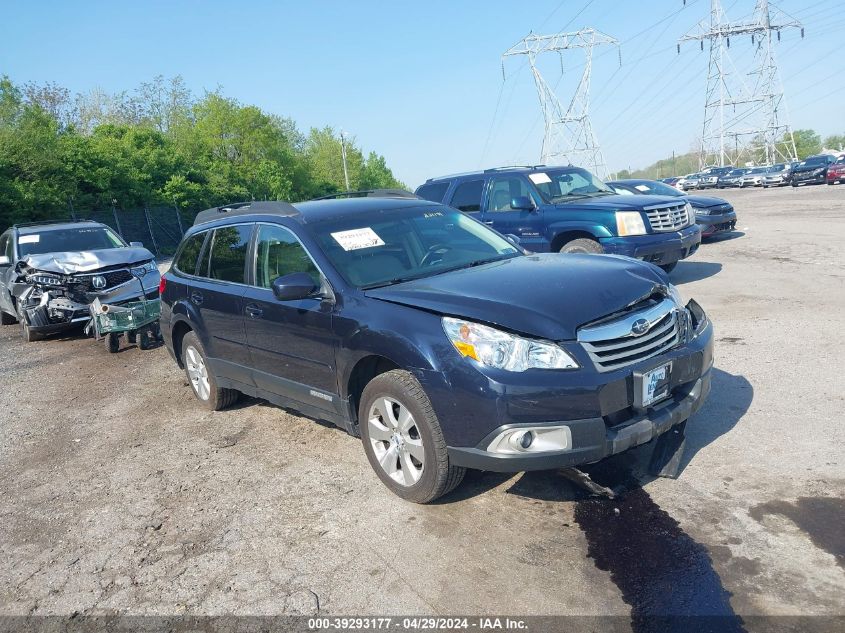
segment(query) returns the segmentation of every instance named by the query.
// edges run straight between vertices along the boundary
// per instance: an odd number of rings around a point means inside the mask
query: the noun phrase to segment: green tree
[[[841,151],[845,151],[845,134],[841,134],[839,135],[831,135],[825,138],[823,144],[825,148],[838,150]]]

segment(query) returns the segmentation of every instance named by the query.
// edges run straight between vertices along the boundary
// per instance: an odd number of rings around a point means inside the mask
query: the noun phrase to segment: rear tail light
[[[163,296],[166,286],[166,279],[163,275],[160,279],[159,288],[159,294]]]

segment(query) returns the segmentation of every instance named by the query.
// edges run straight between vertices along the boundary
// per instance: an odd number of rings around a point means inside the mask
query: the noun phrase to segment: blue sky
[[[196,1],[7,2],[0,23],[0,72],[19,82],[57,81],[75,93],[97,87],[110,92],[129,90],[156,75],[182,75],[196,93],[221,86],[227,95],[295,120],[301,129],[328,124],[354,135],[363,148],[384,154],[397,176],[413,188],[429,176],[502,164],[537,162],[543,127],[533,81],[522,60],[508,60],[503,81],[501,54],[530,31],[544,33],[592,26],[621,40],[622,67],[615,50],[597,49],[593,68],[591,121],[611,170],[643,166],[672,153],[689,151],[700,133],[708,55],[689,43],[677,55],[674,42],[709,15],[709,0],[592,0],[376,2],[202,2]],[[845,92],[840,60],[845,23],[840,0],[783,0],[774,4],[806,24],[805,40],[795,31],[784,32],[778,53],[792,128],[814,128],[823,135],[845,132],[841,105]],[[558,61],[543,70],[565,98],[581,59],[575,53],[563,60],[563,80]],[[755,0],[722,0],[729,19],[737,20],[752,14]],[[750,60],[751,41],[732,42],[731,49],[740,72]]]

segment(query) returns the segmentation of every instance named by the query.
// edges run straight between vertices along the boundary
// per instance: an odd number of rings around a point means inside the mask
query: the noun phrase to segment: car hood
[[[610,210],[627,210],[638,211],[648,206],[671,203],[682,204],[683,200],[679,197],[646,194],[632,195],[624,195],[615,194],[594,198],[575,199],[570,202],[559,202],[555,204],[555,208],[570,210],[576,209],[609,211]]]
[[[729,204],[726,200],[716,197],[692,195],[693,196],[686,196],[687,199],[693,207],[706,208],[722,206],[728,204]]]
[[[366,297],[419,308],[437,313],[490,323],[520,333],[555,341],[575,339],[578,327],[621,310],[657,291],[665,293],[669,282],[658,268],[629,258],[609,255],[534,254],[365,291]]]
[[[59,252],[25,256],[22,261],[28,267],[42,271],[60,274],[71,274],[91,271],[123,264],[128,265],[144,262],[154,259],[154,255],[146,248],[138,247],[120,247],[122,248],[104,249],[89,251]]]

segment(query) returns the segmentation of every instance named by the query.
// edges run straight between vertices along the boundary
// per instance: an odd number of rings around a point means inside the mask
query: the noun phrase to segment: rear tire
[[[9,314],[0,310],[0,325],[9,325],[16,324],[17,320],[14,315]]]
[[[560,249],[560,253],[577,254],[600,254],[604,252],[602,247],[597,241],[587,238],[578,238],[564,244]]]
[[[412,374],[403,370],[393,370],[377,376],[369,382],[362,393],[359,409],[359,429],[367,458],[379,478],[397,496],[416,503],[428,503],[451,491],[461,483],[466,469],[450,465],[446,444],[439,421],[423,388]]]
[[[190,386],[198,400],[203,406],[213,411],[219,411],[235,403],[241,394],[237,390],[219,387],[215,377],[209,368],[206,354],[202,345],[195,333],[191,331],[186,334],[182,341],[182,360]]]
[[[672,272],[676,267],[678,262],[677,261],[669,264],[660,265],[661,269],[668,274]]]

